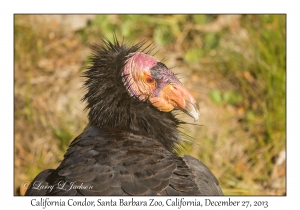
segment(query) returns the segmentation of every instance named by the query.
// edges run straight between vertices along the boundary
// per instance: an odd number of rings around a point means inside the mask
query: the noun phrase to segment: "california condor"
[[[199,115],[199,108],[196,101],[177,78],[175,74],[168,69],[166,65],[156,59],[143,49],[144,41],[130,47],[114,38],[113,42],[103,38],[103,45],[93,45],[91,63],[84,75],[86,79],[84,86],[87,91],[83,98],[87,103],[89,123],[82,133],[72,141],[61,163],[57,169],[49,169],[41,172],[32,182],[25,195],[223,195],[222,191],[216,178],[202,162],[190,156],[179,157],[176,153],[183,135],[178,129],[179,125],[184,123],[177,118],[172,110],[180,110],[198,121]],[[38,188],[42,184],[43,188]]]

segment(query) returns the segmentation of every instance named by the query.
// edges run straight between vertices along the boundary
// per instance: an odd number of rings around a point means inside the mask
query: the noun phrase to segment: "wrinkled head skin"
[[[196,121],[199,119],[199,107],[196,101],[177,78],[174,73],[169,70],[165,65],[149,55],[141,52],[136,52],[129,55],[123,70],[123,82],[131,97],[136,97],[138,100],[143,101],[149,100],[152,105],[162,112],[169,112],[174,109],[178,109],[190,116]]]

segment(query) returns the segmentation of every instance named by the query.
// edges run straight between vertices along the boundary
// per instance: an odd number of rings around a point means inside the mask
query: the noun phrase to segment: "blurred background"
[[[87,123],[87,113],[84,109],[85,103],[79,102],[84,93],[82,86],[84,79],[81,75],[89,61],[89,43],[101,43],[101,38],[105,36],[112,40],[114,31],[118,38],[132,44],[145,40],[154,45],[157,59],[164,59],[164,63],[176,73],[180,79],[195,97],[199,103],[201,116],[198,122],[199,126],[191,125],[183,128],[183,132],[187,133],[193,137],[195,143],[184,143],[185,149],[179,150],[179,155],[188,154],[198,158],[208,166],[218,179],[225,195],[286,195],[286,19],[286,15],[267,15],[14,15],[14,189],[15,195],[23,195],[25,191],[24,183],[29,182],[42,170],[57,167],[62,160],[70,142],[81,133]],[[183,120],[193,122],[182,113],[179,117]]]

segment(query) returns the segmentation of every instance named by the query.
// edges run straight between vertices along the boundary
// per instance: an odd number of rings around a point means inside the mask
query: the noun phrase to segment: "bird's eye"
[[[155,81],[155,79],[154,78],[150,76],[146,76],[146,82],[150,84],[154,83]]]

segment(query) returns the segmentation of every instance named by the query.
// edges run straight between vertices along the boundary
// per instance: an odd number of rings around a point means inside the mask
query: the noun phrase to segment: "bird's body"
[[[193,157],[187,156],[180,157],[175,153],[183,134],[176,128],[183,122],[177,119],[171,111],[178,108],[196,119],[198,118],[198,105],[191,95],[187,92],[173,73],[163,64],[147,54],[138,52],[141,44],[128,48],[124,45],[120,45],[116,39],[114,44],[106,40],[104,46],[93,46],[94,53],[91,66],[84,76],[88,78],[85,85],[88,91],[83,99],[88,101],[89,117],[90,123],[81,134],[73,140],[61,163],[57,169],[49,169],[42,172],[32,181],[25,195],[223,195],[216,178],[205,165]],[[41,184],[49,187],[38,188]]]

